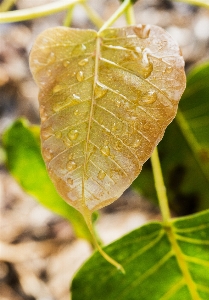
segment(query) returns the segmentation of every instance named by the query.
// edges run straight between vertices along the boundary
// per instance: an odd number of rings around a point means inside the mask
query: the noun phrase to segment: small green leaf
[[[209,210],[205,212],[186,217],[173,220],[169,226],[164,227],[162,223],[158,222],[154,222],[146,225],[132,232],[106,247],[105,251],[120,262],[125,268],[126,274],[122,275],[113,268],[96,252],[83,266],[74,277],[71,288],[73,300],[107,300],[113,300],[117,299],[124,300],[136,300],[140,299],[147,300],[174,300],[209,299],[209,274],[208,270],[209,266]]]
[[[65,202],[58,194],[48,176],[43,159],[42,159],[39,142],[37,137],[40,128],[33,126],[31,128],[25,120],[21,119],[13,123],[9,129],[3,134],[3,142],[7,156],[7,165],[9,170],[27,193],[35,197],[43,205],[54,212],[70,221],[77,236],[84,238],[91,242],[92,242],[92,238],[81,214]]]

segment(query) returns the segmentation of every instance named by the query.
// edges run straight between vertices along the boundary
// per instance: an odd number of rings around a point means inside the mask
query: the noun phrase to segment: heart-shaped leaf
[[[30,67],[35,80],[40,88],[39,99],[40,103],[42,152],[50,176],[59,192],[65,200],[77,209],[86,217],[96,210],[112,202],[119,197],[138,175],[144,162],[150,157],[153,150],[162,138],[166,127],[175,117],[179,100],[185,88],[184,62],[178,46],[164,30],[156,26],[140,25],[121,28],[114,28],[106,29],[98,33],[92,30],[71,29],[63,27],[59,27],[46,30],[37,38],[30,55]]]

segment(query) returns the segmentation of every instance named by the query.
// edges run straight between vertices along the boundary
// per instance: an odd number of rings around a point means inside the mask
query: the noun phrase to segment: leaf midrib
[[[90,131],[93,118],[93,113],[95,101],[95,89],[98,78],[99,61],[100,51],[100,39],[99,35],[97,35],[96,40],[95,59],[95,69],[94,74],[93,89],[92,94],[91,105],[89,115],[89,119],[87,132],[85,145],[84,148],[84,161],[82,179],[82,209],[84,209],[83,215],[86,215],[86,211],[85,194],[85,184],[87,168],[88,160],[88,152],[90,135]]]
[[[200,296],[198,294],[195,282],[194,282],[192,277],[188,268],[188,266],[185,260],[184,254],[182,252],[180,247],[177,242],[174,231],[173,225],[171,223],[168,228],[167,226],[165,229],[167,235],[170,242],[175,255],[177,260],[177,262],[181,271],[187,287],[191,295],[192,300],[201,300]]]

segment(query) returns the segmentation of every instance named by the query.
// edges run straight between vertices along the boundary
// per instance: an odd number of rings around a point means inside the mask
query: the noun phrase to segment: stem
[[[183,2],[187,3],[191,5],[196,5],[204,7],[209,8],[209,3],[205,1],[197,0],[174,0],[178,2]]]
[[[72,22],[73,12],[75,5],[72,5],[68,10],[65,18],[63,22],[63,26],[70,27],[70,26]]]
[[[91,234],[93,238],[94,244],[97,249],[99,252],[103,257],[106,260],[124,274],[125,274],[125,271],[122,265],[120,264],[112,258],[102,249],[97,240],[96,237],[92,223],[91,214],[90,215],[88,211],[87,213],[83,214],[83,216],[85,220]]]
[[[167,195],[162,173],[161,167],[159,159],[157,147],[156,147],[151,157],[151,161],[152,165],[154,179],[155,185],[156,190],[159,202],[160,209],[162,214],[163,220],[165,224],[168,224],[170,219],[170,213],[169,208]]]
[[[104,29],[105,29],[112,25],[131,5],[131,0],[125,0],[115,12],[103,25],[98,32],[99,35]]]
[[[130,25],[134,25],[136,23],[135,18],[133,7],[132,3],[127,9],[125,13],[126,19],[127,24]]]
[[[4,0],[0,5],[0,12],[5,12],[10,10],[14,4],[15,4],[16,0]]]
[[[101,28],[103,26],[104,22],[96,11],[94,10],[88,5],[84,2],[83,4],[82,2],[82,5],[86,11],[87,14],[92,23],[98,28]]]
[[[12,11],[0,13],[0,23],[13,22],[23,21],[26,20],[33,19],[56,13],[66,9],[75,4],[83,2],[85,0],[62,0],[44,5],[31,8],[14,11]]]

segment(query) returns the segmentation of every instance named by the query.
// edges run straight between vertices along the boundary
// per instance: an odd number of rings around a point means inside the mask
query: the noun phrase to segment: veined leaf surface
[[[38,37],[33,47],[30,57],[30,67],[35,80],[40,88],[39,99],[40,104],[42,152],[50,176],[59,192],[65,200],[85,215],[110,203],[117,199],[139,174],[143,164],[151,155],[153,150],[161,139],[167,126],[175,116],[179,100],[185,88],[184,62],[178,46],[164,30],[156,26],[139,25],[120,28],[110,28],[98,33],[92,30],[71,29],[63,27],[48,29]]]

